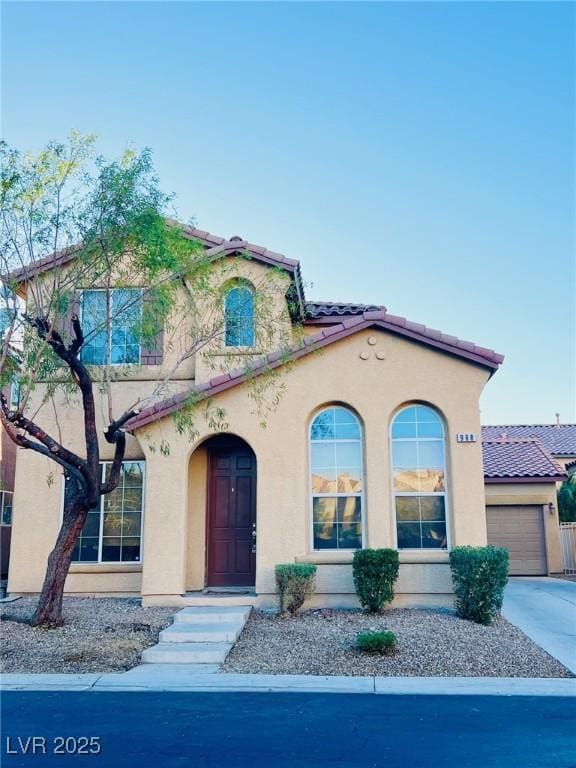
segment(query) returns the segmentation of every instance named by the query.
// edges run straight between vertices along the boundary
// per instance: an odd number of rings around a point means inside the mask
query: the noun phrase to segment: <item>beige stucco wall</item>
[[[224,372],[250,365],[264,354],[277,349],[285,348],[294,342],[297,332],[290,319],[286,297],[286,292],[290,286],[291,278],[287,272],[267,266],[254,260],[229,256],[214,263],[210,279],[210,288],[199,298],[195,310],[208,328],[213,322],[223,328],[224,304],[224,292],[236,284],[251,285],[256,297],[255,312],[255,325],[256,335],[254,347],[232,353],[230,348],[226,348],[221,333],[196,354],[195,375],[198,382],[205,381]],[[214,306],[215,294],[224,287],[219,308]]]
[[[389,425],[395,411],[402,405],[416,400],[434,405],[442,414],[446,422],[448,474],[448,523],[451,544],[486,544],[486,532],[481,443],[456,443],[456,432],[480,432],[478,399],[489,375],[485,369],[384,331],[364,331],[297,361],[281,379],[286,389],[275,412],[268,415],[263,429],[245,384],[215,396],[214,403],[225,409],[228,431],[248,441],[258,460],[257,507],[258,546],[256,588],[263,604],[273,602],[275,564],[303,559],[319,562],[317,603],[355,604],[351,574],[351,552],[312,553],[308,455],[308,428],[315,411],[331,403],[342,403],[355,410],[364,424],[366,492],[364,502],[366,547],[394,547],[394,525],[389,465]],[[70,575],[66,588],[75,592],[141,592],[146,602],[161,602],[204,586],[206,451],[196,449],[212,432],[199,414],[196,425],[199,434],[193,443],[177,433],[170,417],[142,429],[130,440],[128,458],[146,457],[146,481],[142,573],[119,566],[104,571],[87,565]],[[59,523],[62,491],[59,471],[45,459],[21,450],[17,469],[13,551],[9,587],[12,593],[33,592],[40,588],[47,556],[54,541]],[[451,586],[446,552],[402,553],[397,602],[450,603]],[[71,410],[63,415],[64,425],[79,450],[78,413]],[[132,383],[117,384],[119,400],[130,400]],[[148,449],[164,441],[170,446],[169,457]],[[45,480],[51,471],[55,481],[49,486]]]
[[[487,483],[485,487],[487,506],[496,505],[536,505],[544,507],[543,512],[544,528],[548,569],[548,573],[560,573],[563,569],[559,522],[557,505],[556,484],[552,482],[548,483]],[[549,512],[549,504],[553,505],[553,512]]]
[[[287,389],[276,412],[268,417],[266,429],[260,428],[257,417],[252,414],[247,384],[219,394],[215,402],[226,411],[230,432],[246,440],[256,453],[258,464],[257,518],[258,536],[256,592],[265,596],[274,593],[274,564],[305,558],[319,563],[318,593],[352,597],[350,553],[311,553],[311,516],[308,480],[308,425],[318,408],[337,401],[355,409],[364,423],[366,491],[365,500],[366,547],[394,546],[394,522],[392,513],[388,434],[390,421],[396,409],[409,401],[429,402],[440,410],[446,420],[448,457],[449,529],[452,544],[486,544],[485,504],[480,443],[456,444],[456,432],[480,432],[478,397],[488,377],[486,370],[382,331],[363,332],[298,361],[283,379]],[[192,445],[176,433],[170,417],[140,430],[141,443],[165,441],[171,445],[170,458],[156,457],[148,463],[146,495],[147,501],[142,593],[150,601],[184,593],[186,588],[202,586],[205,537],[203,518],[205,471],[192,459],[192,474],[188,474],[189,457],[211,432],[206,426],[198,422],[199,435]],[[451,588],[446,554],[437,552],[403,553],[398,590],[400,597],[428,593],[448,599]],[[369,351],[368,360],[361,359],[359,353]]]
[[[555,456],[554,458],[557,464],[558,464],[565,470],[567,470],[568,465],[574,463],[576,460],[576,455],[565,456]]]
[[[226,258],[214,263],[210,284],[203,293],[196,290],[197,306],[190,306],[190,293],[182,287],[177,290],[173,314],[164,330],[163,365],[110,367],[109,371],[112,378],[110,385],[112,414],[116,417],[130,407],[147,405],[157,386],[170,371],[171,380],[160,394],[164,397],[178,391],[186,391],[195,383],[211,377],[223,369],[242,366],[255,356],[295,339],[287,309],[285,294],[290,282],[289,274],[243,258]],[[62,472],[57,465],[29,451],[19,450],[14,511],[14,523],[9,588],[14,593],[39,591],[47,557],[56,538],[61,518],[62,492]],[[209,326],[222,327],[224,304],[214,306],[214,292],[218,286],[237,279],[247,280],[261,293],[265,293],[263,313],[272,330],[268,345],[232,359],[219,353],[223,350],[223,338],[212,344],[208,362],[204,356],[205,350],[174,368],[178,358],[190,345],[190,336],[186,329],[194,320],[201,331]],[[57,391],[54,400],[42,405],[46,385],[39,384],[31,396],[26,410],[46,432],[63,441],[68,449],[85,456],[81,403],[79,396],[66,397]],[[112,565],[105,568],[98,566],[72,566],[66,589],[72,592],[140,592],[142,567]],[[166,473],[166,463],[152,460],[152,450],[159,452],[159,444],[127,435],[126,459],[148,458],[147,469],[154,476],[156,469]],[[111,460],[115,449],[101,437],[109,421],[109,400],[95,385],[94,389],[101,460]],[[188,589],[197,588],[203,578],[204,561],[190,552],[190,573],[186,577]],[[51,272],[39,277],[35,292],[49,292]],[[201,510],[194,524],[204,527],[202,500],[200,494],[195,494]],[[193,468],[201,458],[200,454],[191,461]],[[60,273],[65,274],[71,269],[68,264]],[[102,370],[95,366],[94,373],[97,377]],[[187,478],[188,469],[179,468]],[[101,287],[96,282],[86,287]],[[162,506],[156,512],[162,518]]]
[[[292,279],[288,272],[268,266],[252,259],[229,256],[214,261],[209,275],[185,279],[185,285],[177,286],[172,301],[172,310],[165,325],[163,337],[163,360],[161,365],[125,366],[111,366],[106,374],[124,383],[129,382],[133,384],[132,392],[144,397],[150,395],[156,382],[163,381],[168,374],[171,381],[176,383],[167,385],[163,396],[183,388],[179,382],[194,380],[200,383],[225,370],[242,366],[265,353],[285,346],[294,341],[298,333],[290,320],[286,295]],[[252,285],[257,294],[256,310],[257,340],[255,347],[232,356],[224,344],[224,291],[239,281]],[[45,302],[51,294],[54,275],[50,271],[36,278],[34,286],[27,297],[28,309],[33,312],[35,298],[42,296]],[[122,264],[118,275],[113,274],[110,279],[112,285],[118,284],[143,287],[137,277],[131,277],[128,260]],[[78,278],[72,281],[76,290],[105,288],[101,280],[83,282]],[[72,262],[59,269],[59,279],[65,281],[72,268]],[[187,354],[196,343],[213,337],[209,343],[199,345],[199,351],[191,355]],[[55,324],[60,330],[67,327],[66,317],[58,317]],[[103,369],[95,367],[93,372],[95,379]]]
[[[192,454],[189,462],[187,536],[186,571],[185,591],[203,590],[205,584],[206,548],[198,545],[206,539],[206,514],[208,454],[206,448],[200,446]]]

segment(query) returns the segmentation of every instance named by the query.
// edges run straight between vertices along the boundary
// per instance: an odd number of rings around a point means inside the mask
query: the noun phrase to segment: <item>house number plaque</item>
[[[457,433],[456,437],[458,443],[469,443],[477,441],[477,437],[476,433]]]

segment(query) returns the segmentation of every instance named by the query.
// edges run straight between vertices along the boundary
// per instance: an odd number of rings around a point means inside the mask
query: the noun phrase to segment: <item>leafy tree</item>
[[[13,375],[9,351],[17,348],[21,360],[19,405],[14,410],[4,396],[0,403],[0,420],[9,437],[20,447],[43,455],[60,466],[68,482],[62,524],[48,561],[43,585],[33,624],[52,626],[62,623],[62,596],[72,554],[90,508],[118,486],[126,445],[125,424],[142,409],[175,391],[174,376],[201,353],[218,370],[239,366],[234,348],[211,358],[210,350],[221,349],[224,332],[223,297],[231,281],[238,279],[238,259],[223,259],[216,270],[203,246],[189,235],[190,230],[166,217],[172,198],[160,190],[149,151],[128,151],[112,162],[94,154],[94,138],[73,133],[66,142],[50,142],[37,156],[25,154],[0,143],[0,270],[5,308],[0,367],[0,385],[4,386]],[[99,348],[104,357],[96,361],[93,348],[119,317],[127,328],[127,337],[142,344],[157,344],[160,327],[170,353],[145,395],[127,407],[116,409],[113,384],[129,374],[129,364],[113,366],[108,342]],[[256,287],[256,347],[280,349],[291,342],[291,326],[273,298],[279,290],[285,291],[284,275],[271,268]],[[57,415],[77,400],[82,409],[83,449],[74,451],[72,436],[58,426],[57,434],[49,434],[41,424],[48,407]],[[125,288],[116,304],[108,298],[104,318],[80,317],[77,304],[80,289],[96,286],[110,294],[111,289]],[[271,375],[275,395],[268,397],[261,380],[251,393],[260,420],[278,402],[283,386]],[[105,483],[101,480],[97,411],[104,413],[104,441],[114,447],[113,461]],[[176,417],[179,432],[195,435],[196,400],[192,394]],[[205,404],[205,418],[223,422],[224,412]],[[241,357],[248,369],[255,358]]]
[[[576,521],[576,473],[572,473],[562,484],[558,493],[558,504],[559,518],[560,522],[571,522]]]

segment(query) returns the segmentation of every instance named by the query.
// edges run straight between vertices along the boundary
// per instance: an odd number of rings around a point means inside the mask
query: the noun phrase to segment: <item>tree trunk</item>
[[[54,627],[62,625],[62,604],[65,581],[68,573],[73,550],[82,530],[88,511],[88,507],[82,495],[75,495],[65,501],[63,520],[55,546],[48,558],[46,573],[38,605],[32,619],[32,625],[36,626],[40,625]]]

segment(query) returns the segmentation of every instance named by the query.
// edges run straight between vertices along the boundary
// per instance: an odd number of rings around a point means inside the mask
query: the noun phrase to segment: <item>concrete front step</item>
[[[156,663],[152,664],[142,664],[124,673],[120,673],[123,679],[130,683],[159,678],[175,676],[182,681],[183,676],[188,676],[196,674],[214,674],[218,672],[220,668],[220,664],[193,663],[187,665],[184,670],[182,665],[177,663]]]
[[[225,606],[219,607],[203,606],[184,608],[174,615],[174,621],[176,624],[185,623],[194,623],[192,624],[205,623],[214,624],[219,622],[234,623],[244,623],[248,617],[251,610],[251,606]]]
[[[212,607],[216,608],[233,607],[252,607],[258,602],[258,597],[254,594],[215,594],[199,592],[200,593],[187,593],[179,598],[178,604],[184,607]]]
[[[161,631],[158,645],[143,650],[142,661],[146,664],[222,664],[240,634],[251,611],[251,605],[243,606],[209,606],[191,607],[183,609],[176,614],[172,625]]]
[[[142,654],[143,663],[196,664],[222,664],[232,647],[232,643],[221,643],[211,642],[207,643],[191,642],[161,642],[155,646],[145,649]]]
[[[227,642],[234,643],[242,631],[244,624],[244,619],[236,622],[222,622],[210,623],[202,621],[197,623],[187,622],[176,623],[161,631],[159,637],[159,642],[182,643]]]

